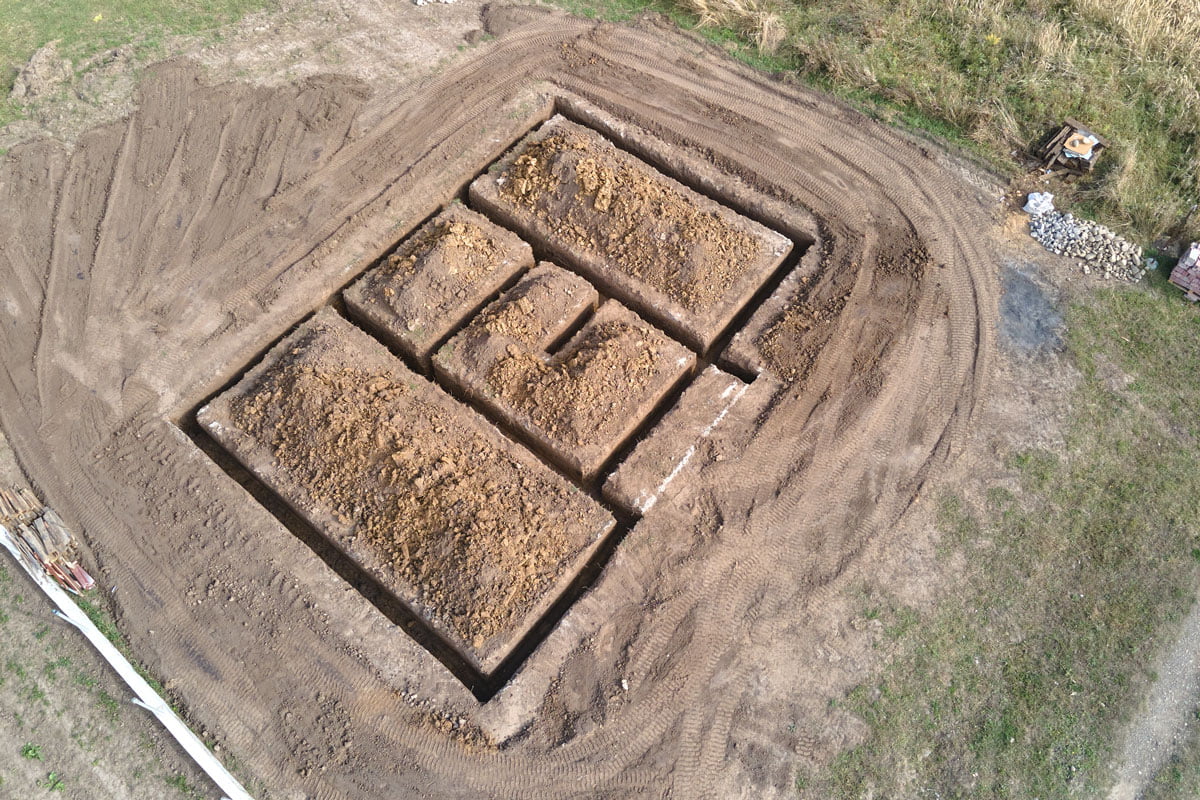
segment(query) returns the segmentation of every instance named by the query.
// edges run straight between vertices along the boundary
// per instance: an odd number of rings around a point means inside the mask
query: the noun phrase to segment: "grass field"
[[[944,498],[940,516],[946,554],[966,554],[967,578],[925,618],[905,608],[866,609],[892,630],[892,662],[880,679],[856,690],[845,703],[870,724],[870,740],[837,760],[831,769],[799,776],[805,797],[934,797],[1051,798],[1103,796],[1116,736],[1144,690],[1155,650],[1191,605],[1200,575],[1200,422],[1195,415],[1200,386],[1182,377],[1200,374],[1200,313],[1161,288],[1107,290],[1077,304],[1069,315],[1069,348],[1082,373],[1065,452],[1032,451],[1012,454],[1010,466],[1020,475],[1022,499],[999,487],[989,490],[986,509],[969,510],[955,497]],[[1171,776],[1200,773],[1200,743],[1191,743],[1160,776],[1166,793]]]
[[[154,52],[163,37],[174,34],[200,34],[237,19],[249,12],[271,6],[270,0],[102,0],[93,3],[76,0],[0,0],[0,127],[20,117],[23,109],[7,99],[18,72],[36,50],[51,41],[57,41],[60,54],[78,67],[90,57],[107,49],[133,43],[143,55]]]

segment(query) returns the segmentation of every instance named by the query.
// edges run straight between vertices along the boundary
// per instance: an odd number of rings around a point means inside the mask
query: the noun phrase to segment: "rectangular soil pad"
[[[481,674],[490,674],[555,602],[615,523],[610,513],[476,414],[406,367],[382,345],[327,308],[276,345],[245,377],[198,412],[199,423],[243,464],[344,553],[407,606]]]
[[[679,381],[689,373],[696,361],[693,353],[615,301],[606,301],[561,348],[552,346],[594,307],[599,295],[584,279],[552,264],[542,263],[481,313],[434,356],[434,367],[440,379],[505,421],[576,478],[589,482]]]
[[[434,348],[518,272],[534,265],[531,248],[514,234],[495,225],[482,216],[459,205],[452,205],[420,228],[395,251],[342,294],[348,309],[387,342],[427,370]]]
[[[793,245],[789,239],[695,192],[617,147],[597,133],[557,115],[528,137],[495,168],[474,181],[469,191],[472,203],[562,263],[587,276],[597,286],[699,351],[705,352],[785,258]]]

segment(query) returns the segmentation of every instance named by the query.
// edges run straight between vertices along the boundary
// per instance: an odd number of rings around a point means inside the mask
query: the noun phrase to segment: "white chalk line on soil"
[[[692,459],[699,443],[699,441],[689,447],[680,461],[672,471],[662,482],[652,496],[639,502],[639,509],[644,514],[651,509],[666,490]],[[740,399],[749,387],[749,384],[744,384],[717,416],[702,432],[699,438],[700,442],[708,437]],[[735,387],[731,384],[722,395],[722,400]]]

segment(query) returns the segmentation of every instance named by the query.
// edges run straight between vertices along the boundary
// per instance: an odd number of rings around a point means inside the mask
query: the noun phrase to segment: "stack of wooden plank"
[[[24,487],[11,490],[0,489],[0,525],[11,537],[25,556],[38,564],[63,587],[75,593],[93,588],[95,582],[73,557],[75,546],[74,537],[55,511],[42,503]]]
[[[1188,250],[1179,260],[1169,277],[1169,281],[1186,292],[1186,299],[1193,302],[1200,300],[1200,243],[1193,243]]]
[[[1067,119],[1057,133],[1042,147],[1040,154],[1044,168],[1049,170],[1082,173],[1091,171],[1101,151],[1108,146],[1108,140],[1072,119]]]

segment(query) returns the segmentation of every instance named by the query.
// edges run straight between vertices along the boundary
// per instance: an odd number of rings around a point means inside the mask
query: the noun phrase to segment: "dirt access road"
[[[493,40],[398,104],[351,79],[323,75],[276,88],[203,84],[189,65],[154,68],[141,86],[131,118],[86,133],[71,153],[52,141],[15,147],[0,166],[4,217],[0,269],[6,324],[0,327],[0,422],[25,473],[67,520],[88,533],[87,561],[107,584],[124,586],[116,601],[123,629],[153,671],[167,677],[196,722],[268,787],[263,797],[761,797],[792,792],[791,758],[837,749],[852,721],[806,717],[825,677],[818,666],[826,603],[864,548],[897,521],[929,479],[954,458],[978,410],[992,347],[996,291],[980,197],[918,146],[819,94],[775,84],[660,24],[616,28],[531,9],[490,9],[483,20]],[[684,481],[628,532],[595,582],[496,695],[485,703],[356,591],[198,446],[190,415],[291,327],[324,304],[537,123],[563,107],[656,153],[666,169],[782,228],[805,209],[817,268],[748,347],[765,367],[738,413],[707,440]]]

